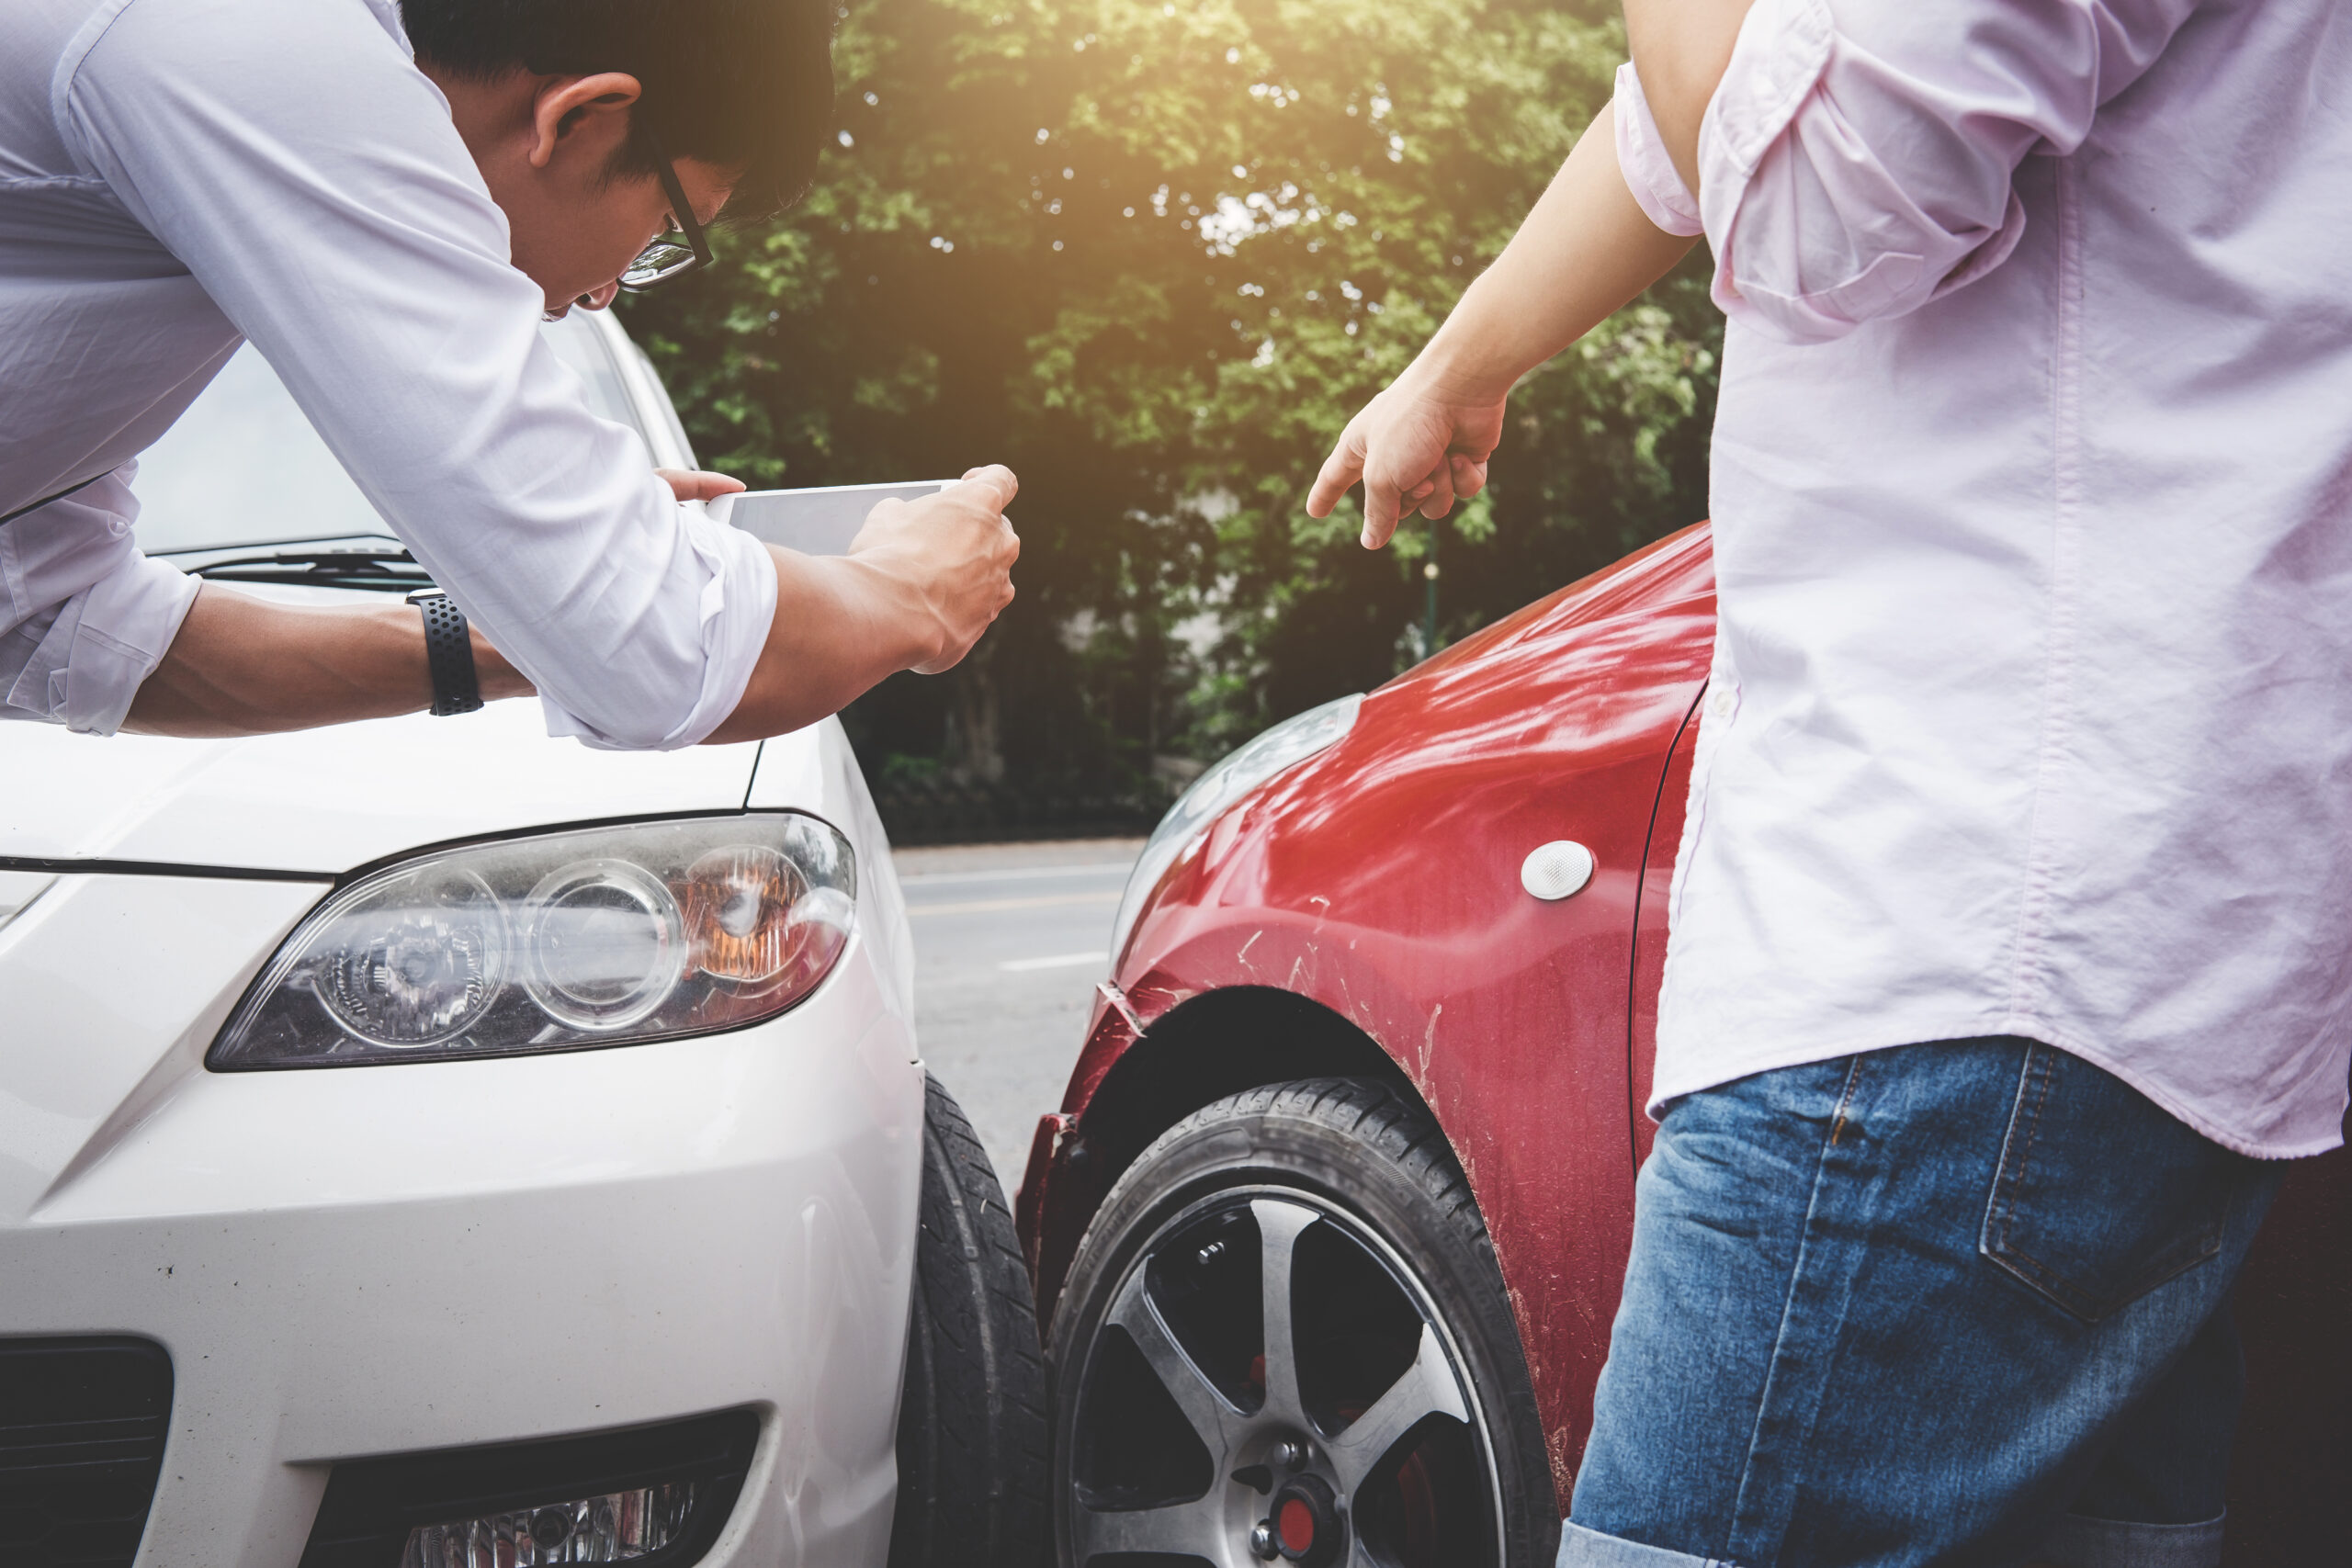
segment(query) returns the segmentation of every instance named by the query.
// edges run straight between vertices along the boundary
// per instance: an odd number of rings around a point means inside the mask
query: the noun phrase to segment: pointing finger
[[[1364,450],[1357,432],[1351,426],[1334,448],[1318,473],[1306,502],[1307,514],[1318,518],[1328,516],[1342,495],[1363,477]]]
[[[1367,471],[1364,479],[1363,522],[1361,538],[1363,547],[1375,550],[1385,545],[1393,534],[1399,519],[1401,496],[1396,482]]]

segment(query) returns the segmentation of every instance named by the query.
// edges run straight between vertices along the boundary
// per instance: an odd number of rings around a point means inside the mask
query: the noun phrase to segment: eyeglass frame
[[[644,293],[710,265],[715,258],[676,173],[674,164],[650,129],[639,127],[637,130],[652,158],[671,207],[672,228],[645,245],[616,281],[622,289],[633,293]],[[691,258],[632,285],[628,275],[646,254],[663,245],[675,246],[667,237],[673,231],[684,238]]]

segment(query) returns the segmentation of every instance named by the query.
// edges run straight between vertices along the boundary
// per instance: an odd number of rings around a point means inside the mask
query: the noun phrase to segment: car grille
[[[108,1568],[130,1563],[137,1551],[158,1479],[169,1421],[173,1371],[165,1351],[150,1341],[123,1338],[0,1340],[0,1561],[12,1568]]]

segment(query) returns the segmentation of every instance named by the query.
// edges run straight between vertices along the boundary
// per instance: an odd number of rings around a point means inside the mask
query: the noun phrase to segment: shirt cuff
[[[775,559],[762,541],[742,531],[709,519],[697,508],[681,511],[688,543],[707,572],[698,597],[700,643],[704,657],[703,681],[695,704],[684,720],[652,745],[653,750],[675,750],[699,743],[733,713],[765,648],[778,595]],[[546,697],[541,700],[549,735],[575,738],[595,750],[648,750],[643,740],[610,735]]]
[[[119,728],[140,687],[165,655],[198,591],[198,580],[167,565],[131,552],[101,579],[62,604],[6,694],[6,705],[30,716],[58,722],[78,732],[110,736]]]
[[[1612,112],[1614,141],[1619,166],[1633,197],[1649,220],[1664,232],[1687,238],[1703,231],[1699,201],[1684,183],[1665,149],[1634,67],[1630,61],[1617,68]]]
[[[1746,17],[1702,124],[1698,152],[1706,210],[1712,212],[1720,201],[1734,204],[1770,149],[1786,133],[1828,68],[1835,39],[1834,22],[1825,0],[1758,0]]]

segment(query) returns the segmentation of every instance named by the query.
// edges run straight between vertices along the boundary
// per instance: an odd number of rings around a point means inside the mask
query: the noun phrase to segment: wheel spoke
[[[1077,1561],[1082,1565],[1098,1553],[1149,1551],[1198,1554],[1218,1563],[1225,1560],[1223,1535],[1226,1524],[1218,1496],[1214,1487],[1206,1497],[1159,1507],[1128,1510],[1095,1509],[1080,1497],[1071,1511]]]
[[[1434,1327],[1424,1322],[1415,1361],[1366,1411],[1327,1444],[1346,1492],[1351,1496],[1376,1463],[1411,1428],[1430,1414],[1442,1414],[1466,1423],[1468,1412]]]
[[[1250,1204],[1261,1235],[1261,1272],[1266,1411],[1303,1426],[1306,1416],[1299,1390],[1295,1333],[1293,1264],[1297,1237],[1319,1217],[1303,1205],[1269,1199],[1257,1199]]]
[[[1146,1270],[1138,1267],[1130,1277],[1108,1316],[1125,1329],[1214,1461],[1220,1461],[1228,1449],[1227,1427],[1240,1415],[1211,1383],[1170,1333],[1144,1288]]]

